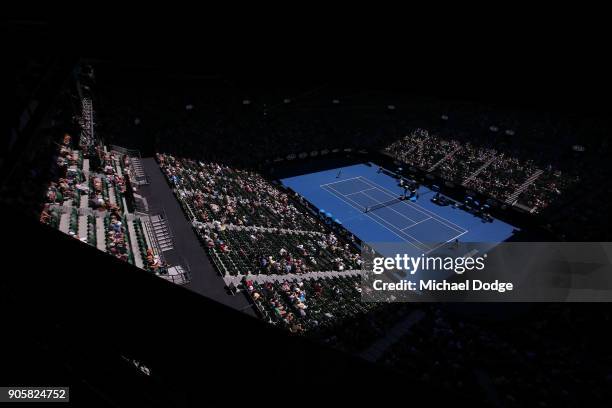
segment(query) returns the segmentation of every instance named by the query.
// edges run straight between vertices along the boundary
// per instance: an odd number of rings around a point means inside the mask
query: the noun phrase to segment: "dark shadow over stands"
[[[413,383],[408,379],[344,354],[322,347],[267,326],[262,322],[158,278],[85,245],[63,234],[32,221],[9,216],[5,223],[6,231],[11,231],[11,239],[5,242],[4,253],[14,254],[15,265],[5,266],[0,283],[2,310],[9,311],[3,336],[10,348],[3,347],[2,383],[71,385],[74,402],[92,401],[115,406],[172,406],[199,403],[231,402],[258,406],[290,400],[297,404],[339,400],[346,404],[361,400],[365,394],[374,394],[379,403],[399,395],[414,403],[444,398],[434,392],[435,386]],[[144,376],[136,365],[151,374]],[[1,208],[5,215],[11,210]]]

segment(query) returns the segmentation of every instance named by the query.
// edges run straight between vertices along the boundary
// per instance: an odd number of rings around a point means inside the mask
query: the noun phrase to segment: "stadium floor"
[[[400,201],[365,213],[365,208],[394,199],[403,192],[396,179],[382,172],[378,173],[378,166],[364,163],[341,168],[333,169],[282,179],[283,184],[300,194],[317,208],[331,214],[331,219],[337,219],[346,228],[362,240],[376,247],[383,243],[404,244],[406,253],[419,254],[434,253],[446,243],[458,239],[462,242],[471,242],[486,243],[493,246],[511,237],[516,227],[496,219],[492,223],[486,222],[473,214],[452,206],[440,206],[430,201],[435,192],[421,185],[417,202]]]

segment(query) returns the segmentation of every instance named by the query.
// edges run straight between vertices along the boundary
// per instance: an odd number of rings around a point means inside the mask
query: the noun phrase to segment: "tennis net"
[[[394,199],[379,203],[373,205],[365,208],[365,213],[369,212],[388,206],[403,200],[402,196],[394,198]]]

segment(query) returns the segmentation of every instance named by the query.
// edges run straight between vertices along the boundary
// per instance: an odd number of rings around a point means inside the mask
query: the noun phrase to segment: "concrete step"
[[[523,183],[511,194],[508,197],[505,202],[508,204],[513,204],[518,198],[521,193],[526,190],[528,186],[532,184],[540,177],[544,170],[538,169]]]
[[[87,237],[87,216],[85,215],[80,215],[78,218],[78,229],[77,233],[78,237],[82,239],[86,239]]]
[[[96,232],[97,248],[101,250],[106,252],[106,245],[105,238],[106,236],[105,231],[104,222],[103,218],[97,218],[96,221]]]
[[[66,213],[62,213],[60,217],[59,230],[67,234],[69,232],[70,222],[70,213],[68,212],[64,212]]]
[[[82,208],[87,208],[89,203],[88,204],[88,199],[89,199],[87,194],[84,194],[80,196],[80,203],[79,207]]]
[[[112,183],[108,183],[109,190],[108,188],[109,199],[110,203],[114,205],[117,205],[116,197],[115,193],[115,189]]]
[[[430,167],[427,171],[430,172],[434,171],[439,165],[450,158],[462,149],[461,145],[460,147],[457,147],[442,158],[437,162]]]
[[[467,184],[473,180],[489,166],[498,159],[497,155],[494,155],[469,176],[462,182],[462,185],[466,186]]]

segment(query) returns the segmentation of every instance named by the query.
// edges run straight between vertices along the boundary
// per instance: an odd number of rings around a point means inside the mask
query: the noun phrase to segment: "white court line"
[[[320,185],[320,187],[327,186],[333,184],[341,183],[344,182],[355,179],[359,179],[362,177],[358,176],[356,177],[354,177],[337,181]]]
[[[328,187],[336,193],[331,193],[350,205],[350,206],[359,210],[364,207],[361,206],[353,200],[343,195],[332,187]],[[410,244],[421,251],[425,250],[424,249],[407,240],[406,237],[403,237],[396,232],[381,223],[372,217],[371,213],[364,213],[364,214],[383,227],[402,239],[404,241]],[[395,228],[399,231],[429,249],[429,247],[410,235],[401,231],[387,221],[383,218],[376,216],[381,220]],[[357,205],[359,207],[356,207],[349,202]],[[331,192],[327,188],[326,191]],[[346,201],[348,200],[351,202]]]
[[[391,191],[373,182],[366,178],[360,176],[322,185],[320,187],[327,186],[333,191],[336,197],[340,198],[354,208],[357,208],[348,202],[347,199],[361,208],[363,207],[347,196],[375,189],[393,197],[396,197]],[[378,218],[425,247],[429,247],[403,230],[412,228],[416,225],[432,219],[445,226],[460,233],[450,239],[435,247],[430,249],[424,253],[429,253],[454,240],[465,234],[469,231],[422,207],[416,204],[410,203],[404,203],[410,207],[429,217],[426,219],[416,222],[408,217],[392,208],[391,209],[403,217],[416,223],[403,229],[398,228],[385,219],[380,216],[373,214]],[[369,185],[374,187],[348,194],[344,194],[333,188],[330,184],[337,184],[344,181],[354,180],[352,179],[363,179]],[[418,249],[423,250],[413,243],[373,218],[371,214],[366,213],[367,216],[383,227],[413,246]],[[441,221],[445,221],[461,229],[460,231]],[[377,201],[377,199],[364,192],[365,196]]]
[[[362,207],[349,198],[346,201],[346,197],[332,187],[328,187],[335,192],[324,189],[326,190],[352,207],[357,209],[361,211]],[[410,241],[400,235],[396,232],[381,223],[372,217],[370,213],[363,213],[367,216],[380,225],[394,234],[420,251],[424,251],[424,249],[416,245]],[[430,248],[418,240],[410,235],[403,232],[398,229],[390,223],[381,217],[377,216],[381,220],[390,225],[407,236],[413,239],[427,248]],[[361,208],[357,208],[348,201],[352,202]]]
[[[401,201],[410,207],[418,211],[435,219],[442,224],[446,224],[442,221],[446,221],[449,225],[445,225],[448,227],[458,232],[467,232],[466,229],[444,218],[439,216],[431,211],[425,209],[417,204],[411,202]],[[364,177],[360,177],[365,182],[370,185],[374,185],[374,186],[388,195],[394,196],[393,192],[375,183]],[[459,228],[458,230],[450,225],[452,225]]]
[[[367,188],[369,189],[362,190],[352,193],[347,194],[343,194],[344,196],[348,196],[356,194],[363,193],[365,191],[373,190],[377,188],[371,187],[373,188]],[[331,186],[330,188],[332,188]]]
[[[433,219],[435,220],[434,218],[430,217],[428,218],[427,218],[421,221],[417,222],[414,224],[408,227],[406,227],[402,229],[401,230],[413,228],[414,226],[423,222]]]
[[[394,203],[384,208],[388,208],[391,210],[395,212],[401,216],[407,219],[416,224],[417,222],[414,220],[399,212],[392,208],[393,204],[396,204]],[[378,201],[377,199],[369,195],[364,193],[364,195],[365,195],[373,199],[373,200]],[[404,200],[402,200],[397,201],[400,202]],[[374,188],[373,188],[371,189],[376,189]]]
[[[436,214],[417,205],[412,203],[405,203],[412,208],[417,207],[416,210],[429,217],[424,220],[420,221],[408,227],[399,230],[403,233],[411,237],[413,237],[405,232],[405,230],[413,228],[416,225],[421,223],[432,219],[437,222],[459,233],[460,234],[453,237],[447,241],[433,248],[425,253],[429,253],[438,248],[449,242],[458,238],[469,231],[445,219],[436,215]],[[373,187],[374,189],[378,189],[379,191],[386,190],[382,192],[388,195],[393,195],[391,191],[380,186],[378,187]],[[451,224],[461,228],[462,232],[444,223],[439,219],[445,220]],[[397,211],[390,206],[389,208],[395,212],[408,219],[414,222],[414,221],[402,214]],[[366,184],[373,185],[378,185],[365,178]],[[427,214],[418,209],[420,208],[426,211],[431,214]],[[427,247],[428,246],[418,240],[416,241]],[[375,200],[377,200],[369,195],[364,193],[367,196]],[[432,214],[439,218],[432,217],[429,215]]]
[[[426,253],[429,253],[434,250],[435,250],[452,241],[467,233],[468,232],[466,229],[466,231],[456,236],[445,242],[444,242],[437,246],[433,248],[429,251]]]
[[[424,251],[424,249],[407,240],[405,237],[403,237],[374,218],[372,217],[370,213],[364,213],[371,219],[384,228],[388,230],[400,238],[414,247],[419,250]],[[362,207],[349,198],[347,202],[347,197],[346,197],[332,187],[329,187],[329,189],[324,189],[326,190],[349,205],[354,208],[361,209],[356,207],[352,204],[357,204],[357,206]],[[428,250],[423,253],[428,254],[446,244],[454,240],[467,233],[469,231],[465,230],[465,231],[455,236],[435,247]],[[397,230],[409,237],[414,239],[422,245],[428,248],[429,247],[415,238],[401,230]],[[421,221],[418,223],[433,219],[439,222],[439,221],[432,217],[431,217]],[[391,224],[383,218],[376,216],[385,222],[391,225]],[[411,228],[414,226],[406,227]],[[397,228],[392,225],[392,227]]]
[[[466,229],[444,218],[429,210],[411,202],[403,201],[406,205],[418,211],[423,214],[427,215],[449,228],[458,232],[467,232]],[[393,192],[369,180],[364,177],[363,178],[367,184],[376,186],[384,193],[390,196],[393,196]],[[454,228],[454,226],[458,228]]]
[[[448,227],[458,232],[468,231],[466,229],[444,218],[439,216],[431,211],[411,202],[404,201],[405,204],[414,209],[418,211],[435,219],[443,225],[445,220],[449,225],[445,225]],[[387,195],[394,196],[393,192],[375,183],[364,177],[361,177],[367,184],[376,186],[380,190],[387,194]],[[458,229],[454,228],[450,225],[460,228]]]
[[[366,196],[377,202],[380,201],[376,198],[364,192],[366,191],[373,190],[377,190],[381,191],[376,187],[370,187],[370,188],[347,194],[342,193],[334,189],[335,191],[344,196],[347,197],[351,195],[363,193]],[[394,209],[390,206],[389,205],[389,209],[400,215],[402,217],[410,221],[415,224],[419,223]],[[399,230],[403,232],[403,229],[396,228]],[[334,183],[330,183],[329,182],[328,187],[329,185]],[[330,186],[330,188],[334,188],[332,187]]]
[[[332,187],[324,188],[325,187],[321,187],[325,190],[331,193],[335,196],[337,197],[340,196],[339,198],[345,198],[345,196],[344,195],[340,193]],[[362,206],[358,204],[356,206],[349,203],[350,206],[362,212],[366,209]],[[344,200],[342,200],[346,203],[348,201]]]

